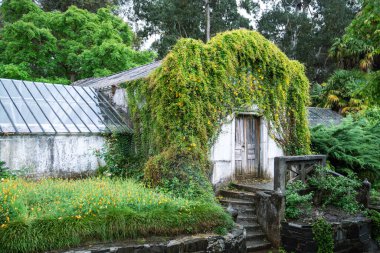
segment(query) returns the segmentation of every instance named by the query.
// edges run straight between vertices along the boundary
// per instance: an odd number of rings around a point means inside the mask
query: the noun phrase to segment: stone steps
[[[236,198],[244,200],[252,200],[255,196],[257,194],[250,192],[246,192],[231,190],[220,190],[219,195],[220,195],[227,198]]]
[[[255,193],[258,191],[262,191],[263,190],[252,186],[240,184],[234,183],[233,184],[232,182],[231,187],[237,190],[238,191],[242,191],[246,192]]]
[[[247,231],[246,238],[247,241],[249,241],[257,239],[266,239],[266,235],[261,229],[259,230]]]
[[[218,201],[224,206],[227,207],[230,205],[234,208],[238,210],[243,209],[252,209],[254,204],[254,202],[252,201],[244,200],[236,198],[223,198]]]
[[[254,239],[256,240],[252,240],[248,241],[248,239],[246,244],[247,248],[247,253],[254,252],[256,252],[260,250],[267,249],[271,248],[271,243],[266,240],[258,240]]]
[[[236,183],[233,190],[221,190],[219,193],[219,200],[222,205],[226,207],[231,206],[236,209],[238,214],[237,216],[236,223],[243,226],[246,231],[246,238],[247,252],[257,252],[257,251],[271,248],[271,244],[266,240],[266,235],[261,228],[257,221],[256,211],[254,206],[255,202],[255,194],[252,189],[245,186],[242,187],[240,191],[236,190]],[[246,191],[247,189],[253,192]],[[245,189],[245,192],[241,191]]]

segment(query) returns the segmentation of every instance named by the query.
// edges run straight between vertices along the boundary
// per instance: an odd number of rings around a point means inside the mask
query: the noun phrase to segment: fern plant
[[[362,179],[367,178],[373,183],[380,180],[380,156],[379,152],[380,148],[380,121],[376,122],[376,118],[372,118],[372,122],[364,117],[360,117],[354,120],[350,115],[339,125],[329,127],[319,126],[311,129],[312,150],[315,152],[328,155],[329,160],[338,172],[345,174],[346,170],[354,171]]]

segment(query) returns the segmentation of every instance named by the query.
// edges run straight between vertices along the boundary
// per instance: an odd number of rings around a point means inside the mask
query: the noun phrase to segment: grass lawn
[[[132,181],[104,179],[96,179],[74,180],[76,181],[45,179],[38,181],[28,181],[21,179],[13,179],[0,182],[0,252],[34,252],[71,247],[79,245],[91,240],[107,241],[127,239],[154,235],[165,236],[213,231],[229,227],[233,224],[231,219],[217,203],[203,200],[190,200],[174,197],[146,188],[141,184]]]

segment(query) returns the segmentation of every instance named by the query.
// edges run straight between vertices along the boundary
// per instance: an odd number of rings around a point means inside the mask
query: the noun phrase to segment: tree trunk
[[[209,0],[205,0],[206,10],[206,41],[207,43],[210,39],[210,7]]]

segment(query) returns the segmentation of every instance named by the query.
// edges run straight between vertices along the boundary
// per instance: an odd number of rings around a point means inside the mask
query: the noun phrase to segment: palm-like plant
[[[368,105],[368,101],[363,95],[363,90],[366,84],[366,80],[364,74],[358,71],[353,71],[339,70],[334,73],[327,82],[323,85],[322,94],[321,106],[332,109],[344,115],[353,112],[357,112],[366,109]]]

